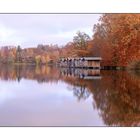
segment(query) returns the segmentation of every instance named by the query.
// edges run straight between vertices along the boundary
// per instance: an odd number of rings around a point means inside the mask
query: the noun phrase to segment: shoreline
[[[32,66],[53,66],[61,68],[72,69],[88,69],[86,70],[90,69],[91,71],[91,69],[96,70],[97,70],[98,69],[97,68],[92,67],[94,68],[90,67],[63,67],[56,64],[43,64],[29,63],[0,63],[0,65],[4,65],[19,66],[29,66],[27,65]],[[140,68],[130,68],[122,66],[100,66],[102,67],[98,68],[100,70],[117,70],[115,71],[120,70],[125,70],[128,71],[126,70],[139,71],[140,69]]]

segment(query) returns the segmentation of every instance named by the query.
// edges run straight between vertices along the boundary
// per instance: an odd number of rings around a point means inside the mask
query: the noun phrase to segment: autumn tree
[[[136,77],[133,75],[124,71],[103,71],[102,74],[103,78],[99,81],[93,81],[88,83],[87,86],[92,93],[93,94],[94,102],[94,107],[96,107],[99,111],[99,113],[103,120],[106,125],[115,126],[139,126],[140,122],[140,107],[139,109],[140,103],[140,99],[139,101],[140,96],[139,92],[140,88],[139,85],[140,81],[140,77],[136,76]]]
[[[93,39],[95,44],[99,49],[100,47],[100,54],[103,58],[104,62],[105,62],[104,65],[124,66],[127,66],[134,61],[139,61],[140,57],[140,14],[104,14],[100,19],[100,23],[96,24],[94,27],[94,34]]]
[[[35,61],[36,65],[39,65],[41,61],[41,57],[42,56],[38,55],[35,57]]]

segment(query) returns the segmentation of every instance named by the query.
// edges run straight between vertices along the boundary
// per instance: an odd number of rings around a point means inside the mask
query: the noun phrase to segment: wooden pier
[[[84,57],[80,58],[61,58],[59,62],[59,66],[61,67],[72,68],[86,68],[99,69],[101,68],[100,63],[102,59],[101,57]]]

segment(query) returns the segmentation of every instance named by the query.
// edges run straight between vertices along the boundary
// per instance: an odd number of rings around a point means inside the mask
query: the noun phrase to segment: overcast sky
[[[102,15],[96,14],[0,14],[0,46],[11,45],[21,45],[22,48],[29,47],[35,47],[39,44],[52,44],[65,45],[67,42],[72,41],[73,37],[76,33],[79,30],[84,32],[90,35],[91,37],[93,34],[93,25],[97,23],[99,18]]]

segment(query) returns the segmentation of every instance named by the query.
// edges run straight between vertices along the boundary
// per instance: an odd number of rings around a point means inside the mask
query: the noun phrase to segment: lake
[[[110,71],[112,70],[105,71],[101,70],[71,69],[60,68],[45,66],[27,66],[1,65],[0,68],[0,126],[140,126],[140,71]]]

